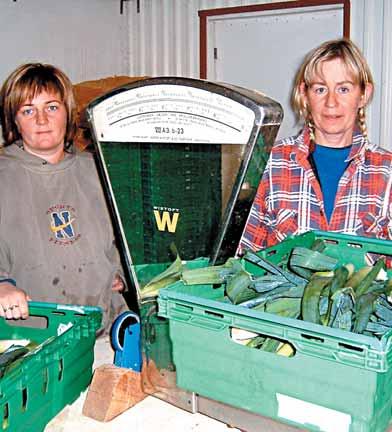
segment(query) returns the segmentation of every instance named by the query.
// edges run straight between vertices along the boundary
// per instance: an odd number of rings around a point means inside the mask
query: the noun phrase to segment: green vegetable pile
[[[254,253],[247,250],[242,260],[230,258],[224,265],[184,271],[181,278],[185,284],[206,284],[225,283],[226,296],[233,304],[252,309],[277,314],[281,316],[299,319],[322,325],[371,336],[382,337],[392,326],[392,304],[387,300],[392,288],[392,280],[387,277],[384,260],[380,258],[373,266],[365,266],[355,271],[353,264],[338,265],[338,260],[323,253],[325,246],[322,240],[316,240],[311,248],[297,247],[292,250],[286,266],[278,266]],[[246,270],[245,262],[252,263],[262,275],[258,276]]]
[[[27,339],[12,339],[10,340],[0,340],[0,378],[2,378],[6,373],[17,365],[23,357],[35,348],[36,348],[37,344]]]
[[[178,256],[169,268],[155,278],[141,290],[142,298],[158,295],[160,289],[180,279],[187,285],[204,284],[221,286],[225,284],[225,296],[226,300],[240,307],[276,314],[285,317],[299,319],[322,325],[379,338],[392,328],[392,305],[388,299],[392,289],[392,279],[388,278],[383,257],[378,259],[373,266],[367,265],[356,270],[352,262],[341,266],[337,260],[326,253],[326,245],[323,240],[317,239],[310,248],[294,247],[283,265],[278,265],[248,250],[242,259],[230,258],[222,265],[191,269],[186,268]],[[276,339],[259,335],[246,342],[250,346],[273,352],[287,351],[287,345]]]

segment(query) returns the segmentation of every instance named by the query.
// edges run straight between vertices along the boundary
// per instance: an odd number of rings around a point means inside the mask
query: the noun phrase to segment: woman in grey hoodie
[[[51,65],[32,63],[19,66],[6,80],[0,92],[1,117],[4,142],[0,157],[0,315],[8,319],[28,318],[28,300],[67,304],[96,305],[103,307],[105,327],[109,326],[113,318],[126,307],[123,296],[119,294],[124,288],[119,257],[115,245],[112,227],[95,164],[91,154],[76,152],[72,145],[75,129],[75,102],[71,82],[63,72]]]

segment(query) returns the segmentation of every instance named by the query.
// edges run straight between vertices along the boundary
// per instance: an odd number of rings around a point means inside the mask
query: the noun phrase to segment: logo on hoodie
[[[82,236],[76,232],[74,223],[76,218],[75,214],[75,210],[72,206],[66,205],[62,205],[58,204],[49,208],[47,214],[50,218],[50,226],[51,236],[49,240],[55,244],[68,245],[72,244]]]

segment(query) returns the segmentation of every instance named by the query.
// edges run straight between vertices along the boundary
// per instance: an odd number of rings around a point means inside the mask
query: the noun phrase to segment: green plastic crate
[[[392,409],[392,332],[388,332],[381,340],[367,336],[239,307],[223,302],[224,288],[210,285],[185,285],[179,282],[161,291],[159,298],[159,314],[169,319],[170,332],[178,386],[206,397],[313,431],[342,432],[385,432],[390,420]],[[272,248],[258,252],[275,263],[287,263],[289,252],[296,246],[310,246],[316,238],[324,238],[328,245],[327,253],[338,258],[341,264],[351,262],[358,268],[365,264],[365,255],[369,253],[392,255],[392,242],[323,232],[311,232],[289,239]],[[238,344],[231,337],[231,328],[238,328],[288,341],[295,347],[296,352],[293,357],[285,357]]]
[[[43,431],[47,423],[66,405],[72,403],[89,384],[91,379],[96,331],[100,326],[102,318],[101,308],[95,307],[73,306],[31,302],[29,308],[31,318],[19,325],[17,321],[10,324],[0,317],[0,339],[29,339],[38,343],[38,347],[27,355],[0,379],[0,430],[8,432],[38,432]],[[25,326],[31,322],[31,327]]]

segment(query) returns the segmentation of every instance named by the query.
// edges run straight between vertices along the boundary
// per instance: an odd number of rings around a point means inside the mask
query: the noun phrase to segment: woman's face
[[[49,93],[45,90],[34,96],[32,100],[26,100],[16,113],[15,122],[21,135],[23,141],[24,149],[29,152],[40,156],[51,155],[57,153],[62,153],[64,149],[64,141],[67,123],[67,114],[65,106],[58,93]]]
[[[318,144],[336,147],[343,147],[351,144],[352,135],[356,125],[358,110],[366,104],[372,92],[372,84],[368,85],[364,94],[359,85],[341,59],[337,58],[332,60],[323,62],[318,73],[314,77],[308,89],[303,82],[301,92],[311,114],[315,128],[315,137]]]

